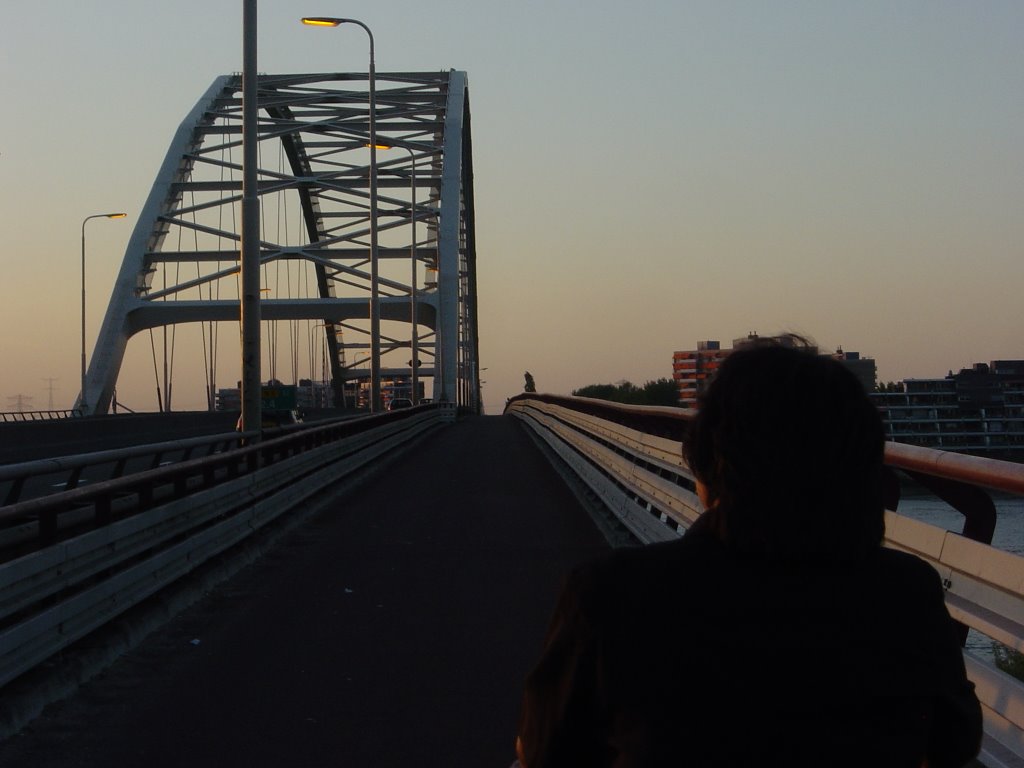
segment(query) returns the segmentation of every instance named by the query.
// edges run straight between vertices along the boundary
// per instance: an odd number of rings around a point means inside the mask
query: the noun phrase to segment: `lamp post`
[[[311,407],[321,408],[324,404],[321,402],[323,391],[325,387],[324,381],[326,374],[326,352],[324,348],[323,338],[321,341],[321,391],[315,394],[315,388],[314,379],[316,371],[316,343],[314,336],[318,329],[327,327],[327,323],[318,323],[313,325],[309,329],[309,348],[310,382],[310,399]]]
[[[257,61],[257,0],[244,0],[243,7],[242,140],[242,194],[241,209],[242,233],[240,247],[240,292],[239,311],[241,338],[241,426],[244,433],[257,436],[246,439],[257,441],[262,425],[261,349],[260,234],[258,184],[258,84]]]
[[[102,218],[115,219],[124,218],[128,215],[123,212],[108,213],[89,215],[83,220],[81,230],[81,389],[79,407],[84,416],[87,407],[86,370],[86,224],[90,219]]]
[[[376,157],[377,143],[375,114],[376,110],[375,83],[374,37],[367,25],[355,19],[331,17],[302,17],[302,23],[313,26],[336,27],[345,24],[354,24],[360,27],[367,33],[369,40],[369,133],[370,167],[369,192],[370,198],[370,224],[371,246],[370,250],[371,284],[370,310],[371,374],[370,409],[372,413],[381,410],[380,347],[380,317],[378,271],[378,238],[377,163]]]
[[[410,305],[412,329],[411,334],[411,399],[414,405],[418,403],[418,337],[417,314],[417,249],[416,226],[417,219],[416,174],[416,159],[414,151],[408,147],[399,147],[408,151],[411,162],[411,213],[410,218],[412,231],[411,236],[411,280]],[[389,150],[394,146],[384,143],[378,143],[376,149]]]

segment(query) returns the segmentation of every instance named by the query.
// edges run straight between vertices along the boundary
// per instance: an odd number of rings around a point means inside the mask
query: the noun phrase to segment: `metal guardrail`
[[[57,419],[66,419],[81,416],[80,411],[73,409],[67,410],[18,411],[12,412],[0,412],[0,422],[46,421]]]
[[[181,440],[147,444],[124,448],[63,456],[0,466],[0,509],[23,499],[26,481],[46,479],[53,486],[61,486],[61,490],[72,490],[78,487],[86,470],[94,469],[99,476],[99,468],[109,467],[109,471],[103,473],[103,480],[117,479],[125,475],[131,461],[151,469],[161,466],[166,462],[188,460],[198,453],[209,455],[240,447],[247,436],[236,431]]]
[[[173,464],[0,508],[0,688],[64,648],[330,486],[365,469],[434,428],[455,418],[454,407],[437,405],[307,427],[259,443]]]
[[[542,395],[521,395],[509,401],[505,411],[523,420],[590,488],[602,502],[642,544],[675,538],[691,524],[701,512],[692,474],[681,457],[681,440],[693,410],[626,406],[583,398]],[[945,583],[947,609],[954,619],[1017,652],[1024,652],[1024,558],[989,546],[996,517],[989,489],[1024,496],[1024,465],[887,442],[885,455],[887,467],[909,474],[966,515],[964,532],[957,534],[898,514],[898,483],[893,487],[886,514],[886,545],[912,552],[933,565]],[[980,761],[989,768],[1024,766],[1024,684],[974,653],[965,650],[965,663],[983,706],[985,735]]]

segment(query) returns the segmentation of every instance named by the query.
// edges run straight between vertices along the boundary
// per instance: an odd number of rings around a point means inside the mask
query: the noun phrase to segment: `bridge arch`
[[[376,136],[393,150],[378,152],[379,313],[390,325],[381,342],[383,376],[408,375],[416,362],[419,379],[432,382],[433,397],[480,409],[477,323],[474,213],[468,84],[465,72],[376,73]],[[262,289],[271,290],[270,269],[286,274],[287,289],[262,300],[262,319],[307,324],[306,334],[323,335],[336,394],[344,383],[370,375],[352,355],[369,348],[370,238],[368,76],[360,72],[259,76],[258,188],[261,210],[260,254]],[[174,136],[130,238],[88,368],[85,404],[80,394],[77,406],[87,414],[108,412],[130,338],[143,330],[193,323],[209,324],[211,337],[219,323],[238,323],[242,178],[242,76],[219,76],[182,122]],[[410,360],[415,332],[418,361]]]

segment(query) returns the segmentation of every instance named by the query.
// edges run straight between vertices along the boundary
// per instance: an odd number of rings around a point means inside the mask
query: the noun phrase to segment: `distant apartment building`
[[[950,451],[1021,461],[1024,457],[1024,360],[1001,360],[986,364],[980,363],[941,378],[903,380],[896,391],[877,392],[870,395],[882,414],[888,440]]]
[[[705,389],[707,384],[731,350],[722,350],[719,341],[708,340],[698,342],[696,350],[680,351],[673,352],[673,380],[677,383],[679,405],[688,408],[694,408],[699,394]]]
[[[678,403],[681,407],[692,408],[696,407],[697,399],[707,386],[723,361],[731,352],[755,341],[760,338],[757,333],[751,332],[747,336],[732,340],[732,348],[723,349],[720,342],[715,340],[698,341],[696,350],[677,351],[673,353],[673,379],[678,388]],[[874,390],[876,377],[875,361],[871,358],[863,357],[857,352],[845,352],[840,348],[834,353],[827,355],[842,362],[853,371],[868,392]],[[767,337],[776,339],[783,344],[791,343],[788,337]]]

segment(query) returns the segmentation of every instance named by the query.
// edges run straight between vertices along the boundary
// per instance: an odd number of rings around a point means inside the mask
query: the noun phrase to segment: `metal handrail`
[[[891,468],[969,485],[1024,495],[1024,465],[996,459],[954,453],[888,441],[885,446],[885,464]],[[510,398],[507,406],[531,400],[558,405],[636,428],[649,434],[673,433],[674,439],[680,440],[688,424],[696,414],[696,410],[658,406],[634,406],[580,397],[543,394],[523,394]]]
[[[885,450],[885,459],[887,464],[892,467],[950,479],[969,484],[1024,495],[1024,465],[1000,460],[949,452],[901,443],[887,442]]]
[[[160,455],[171,452],[204,446],[214,447],[239,442],[245,435],[238,432],[228,432],[207,436],[133,446],[79,454],[73,454],[12,464],[0,465],[0,482],[43,474],[49,474],[145,456]]]
[[[60,526],[59,517],[68,513],[80,514],[83,507],[92,507],[95,511],[94,522],[101,524],[109,521],[114,499],[125,500],[134,512],[151,506],[157,489],[170,486],[174,495],[181,496],[260,469],[283,457],[294,456],[332,442],[373,428],[384,421],[396,422],[442,406],[434,404],[394,412],[344,419],[336,419],[305,425],[300,429],[281,429],[279,437],[164,466],[151,467],[147,470],[0,507],[0,529],[28,521],[38,521],[40,539],[44,544],[54,541]],[[188,440],[67,457],[67,467],[79,468],[132,456],[158,455],[170,446],[180,450],[189,445],[214,445],[217,441],[212,438],[197,438]],[[18,478],[18,468],[40,468],[52,473],[53,459],[0,468],[13,477]],[[245,436],[241,433],[226,433],[215,438],[237,442]]]
[[[0,482],[11,482],[7,494],[0,498],[0,509],[20,501],[25,481],[35,477],[69,473],[65,490],[73,490],[77,485],[82,471],[89,468],[114,463],[114,468],[111,478],[121,477],[128,461],[151,456],[150,466],[156,466],[165,455],[181,453],[186,460],[198,448],[204,448],[210,453],[229,449],[233,444],[236,448],[246,436],[236,432],[231,432],[206,436],[78,454],[74,454],[13,464],[0,465]]]
[[[47,409],[49,410],[31,411],[0,412],[0,422],[19,422],[42,421],[73,418],[81,415],[80,411],[76,409],[58,410],[60,409]]]
[[[237,447],[262,437],[275,436],[354,419],[350,414],[306,423],[287,424],[266,429],[263,433],[235,431],[92,452],[72,454],[11,464],[0,465],[0,483],[10,483],[6,493],[0,493],[0,508],[22,501],[24,485],[29,479],[47,476],[69,475],[64,488],[55,493],[75,489],[86,469],[112,464],[115,466],[105,479],[116,479],[129,471],[128,462],[146,458],[147,468],[155,468],[167,457],[179,456],[178,461],[189,460],[197,450],[205,449],[207,455]]]

